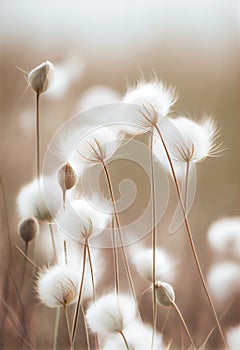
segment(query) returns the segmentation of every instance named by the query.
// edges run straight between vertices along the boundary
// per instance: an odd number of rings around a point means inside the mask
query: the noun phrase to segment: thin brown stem
[[[178,315],[180,319],[184,329],[193,347],[193,349],[197,349],[196,348],[194,344],[193,340],[190,333],[185,321],[181,313],[181,312],[176,304],[177,303],[172,303],[172,304]]]
[[[213,303],[209,292],[203,275],[201,267],[196,250],[195,245],[193,240],[189,223],[183,201],[181,195],[180,187],[177,179],[176,175],[170,155],[168,151],[167,147],[160,130],[159,129],[157,125],[155,125],[155,127],[158,133],[164,148],[171,170],[174,182],[176,187],[177,193],[181,207],[184,216],[184,220],[191,248],[194,258],[195,262],[202,284],[204,290],[208,300],[214,316],[220,334],[223,342],[226,349],[228,349],[228,346],[224,335]]]
[[[156,233],[157,235],[156,228],[156,218],[155,197],[155,186],[154,169],[153,148],[153,130],[151,130],[150,143],[150,158],[151,180],[151,186],[152,208],[152,277],[153,287],[152,289],[153,293],[152,297],[153,303],[153,329],[152,334],[151,349],[153,349],[154,345],[154,341],[156,329],[157,319],[157,311],[156,290],[156,250],[157,240]]]
[[[128,344],[127,340],[122,330],[121,332],[118,333],[121,335],[121,336],[123,340],[127,350],[130,350],[130,348]]]
[[[24,283],[25,275],[26,271],[27,259],[24,259],[24,263],[23,268],[21,282],[20,287],[20,291],[22,291],[22,288]],[[28,242],[25,242],[25,256],[28,257]]]
[[[86,338],[87,346],[87,350],[90,350],[90,341],[88,331],[87,322],[84,309],[82,305],[81,306],[81,307],[83,318],[85,330]]]
[[[94,276],[93,267],[91,255],[90,248],[88,244],[86,244],[87,246],[87,251],[89,262],[90,271],[92,284],[92,290],[94,304],[96,301],[96,294],[95,287]]]
[[[186,167],[185,182],[185,186],[184,203],[184,207],[187,214],[188,211],[188,188],[189,174],[190,162],[188,161],[186,163]]]
[[[69,341],[70,350],[74,350],[74,345],[72,341],[70,326],[68,312],[67,305],[64,305],[64,309],[66,321],[68,335]]]
[[[131,291],[135,300],[137,306],[137,299],[133,282],[129,266],[128,261],[124,247],[123,236],[122,238],[121,228],[117,212],[116,204],[115,202],[112,184],[109,172],[107,167],[104,161],[102,161],[103,168],[105,173],[109,191],[110,196],[113,209],[113,212],[117,227],[120,240],[120,247],[122,252],[124,264],[128,279]],[[140,315],[139,311],[138,309],[139,317]]]
[[[54,262],[57,263],[57,253],[55,241],[54,234],[53,230],[52,225],[51,223],[47,224],[49,225],[50,232],[52,244],[54,258]]]
[[[114,214],[112,214],[112,237],[113,249],[113,253],[114,271],[114,275],[115,287],[115,291],[118,296],[119,293],[119,274],[118,257],[118,250],[116,242],[115,225],[114,218]]]
[[[82,292],[83,292],[84,281],[86,262],[87,244],[86,244],[87,242],[84,243],[83,258],[83,262],[81,279],[78,296],[77,304],[75,310],[72,329],[71,335],[72,333],[72,343],[74,344],[75,339],[76,335],[76,330],[79,316],[79,312],[81,303]]]
[[[37,176],[39,182],[40,180],[40,134],[39,111],[40,94],[38,92],[36,95],[36,132],[37,142],[36,146],[37,158]]]

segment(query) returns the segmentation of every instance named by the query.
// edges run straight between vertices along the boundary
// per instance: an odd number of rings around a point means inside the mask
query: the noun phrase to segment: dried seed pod
[[[63,193],[63,204],[65,208],[65,195],[66,191],[70,189],[76,184],[77,180],[77,175],[70,164],[71,163],[66,163],[58,172],[58,181],[62,189]]]
[[[26,244],[32,240],[38,235],[39,231],[39,225],[37,220],[33,217],[29,217],[29,218],[21,220],[20,224],[19,222],[18,230],[21,237],[25,242]]]
[[[159,282],[159,280],[156,284],[156,290],[157,302],[163,306],[168,307],[172,307],[175,302],[175,294],[174,290],[170,284],[163,282]]]
[[[28,80],[29,84],[37,94],[40,94],[44,92],[48,89],[49,85],[52,80],[53,77],[54,67],[52,63],[48,61],[46,61],[41,64],[33,69],[28,75]]]

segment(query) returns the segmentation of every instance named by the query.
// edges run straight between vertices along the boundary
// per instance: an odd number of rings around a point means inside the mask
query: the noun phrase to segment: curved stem
[[[122,331],[118,333],[121,335],[121,336],[123,340],[127,350],[130,350],[127,340],[123,332]]]
[[[116,205],[114,197],[113,189],[109,172],[107,167],[104,161],[102,161],[103,168],[105,173],[109,191],[110,196],[112,204],[114,217],[116,222],[117,227],[121,245],[120,247],[122,252],[124,264],[128,279],[131,291],[135,300],[136,304],[136,306],[138,305],[134,286],[129,266],[126,254],[124,247],[123,237],[122,236],[121,229],[118,216],[117,211]],[[137,306],[138,313],[140,317],[140,314]]]
[[[184,202],[184,207],[187,214],[188,211],[188,187],[189,173],[190,163],[188,160],[186,163],[186,167],[185,182],[185,187]]]
[[[156,290],[156,250],[157,240],[156,233],[157,235],[156,228],[156,218],[155,197],[155,186],[154,169],[153,148],[153,130],[151,131],[150,142],[150,157],[151,179],[151,186],[152,208],[152,255],[152,277],[153,287],[152,289],[153,293],[152,297],[153,301],[153,329],[152,334],[151,349],[155,348],[154,347],[154,341],[156,329],[157,319],[157,311]]]
[[[70,326],[68,312],[67,305],[64,305],[65,316],[66,320],[67,328],[68,336],[69,340],[70,350],[74,350],[74,346],[72,340]]]
[[[39,103],[40,95],[38,92],[36,95],[36,129],[37,145],[37,176],[39,182],[40,180],[40,135],[39,118]]]
[[[177,303],[172,303],[172,304],[178,315],[180,319],[186,333],[193,347],[193,349],[197,349],[196,348],[194,344],[193,340],[190,334],[189,330],[183,317],[181,313],[181,312],[176,304]]]
[[[119,274],[118,257],[118,250],[116,242],[115,226],[114,219],[114,214],[112,214],[112,235],[113,253],[114,271],[115,289],[116,294],[118,295],[119,293]]]
[[[55,322],[54,331],[53,348],[53,350],[56,350],[57,348],[57,340],[58,336],[59,324],[60,319],[61,307],[57,307],[56,312]]]
[[[161,132],[156,124],[155,127],[163,145],[171,170],[176,188],[182,211],[184,216],[184,220],[191,248],[194,258],[195,262],[200,278],[202,285],[208,300],[214,316],[220,334],[223,342],[226,349],[228,349],[228,346],[221,327],[216,311],[209,292],[203,275],[201,267],[196,250],[195,245],[193,240],[189,223],[186,213],[186,211],[182,200],[181,193],[179,185],[173,165],[172,161],[165,142],[161,133]]]
[[[79,290],[77,303],[74,315],[72,330],[72,343],[74,344],[76,333],[76,329],[79,316],[79,311],[81,303],[81,299],[83,290],[84,281],[86,262],[87,243],[87,240],[84,245],[83,256],[83,263],[81,280]]]
[[[25,275],[26,271],[27,259],[24,259],[24,263],[23,268],[21,282],[20,287],[20,291],[22,291],[22,288],[24,283]],[[28,257],[28,242],[25,242],[25,256]]]

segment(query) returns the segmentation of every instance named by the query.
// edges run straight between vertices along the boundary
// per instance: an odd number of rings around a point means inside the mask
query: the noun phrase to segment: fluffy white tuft
[[[198,123],[194,121],[184,117],[179,117],[172,120],[173,126],[175,126],[179,134],[178,136],[178,140],[175,144],[171,144],[171,140],[168,140],[174,159],[179,162],[185,162],[190,161],[196,163],[200,162],[209,157],[213,156],[218,153],[219,146],[216,146],[215,143],[217,132],[217,128],[214,122],[210,117],[206,117]]]
[[[229,261],[219,263],[215,264],[209,271],[207,280],[209,288],[212,294],[217,302],[225,302],[236,294],[240,292],[240,268],[239,264]]]
[[[124,103],[134,104],[144,106],[148,109],[154,108],[155,111],[164,117],[167,116],[170,111],[171,106],[176,102],[176,96],[175,89],[171,87],[168,87],[160,81],[155,81],[149,82],[141,81],[138,82],[136,87],[130,88],[126,93],[123,100]]]
[[[70,304],[75,301],[77,296],[77,292],[78,286],[76,277],[69,268],[58,265],[48,268],[44,269],[40,274],[38,278],[37,285],[37,289],[38,295],[41,301],[47,306],[51,308],[62,306]]]
[[[151,347],[152,333],[152,327],[149,325],[145,325],[139,322],[135,321],[135,322],[131,323],[128,327],[124,329],[124,334],[127,340],[130,349],[139,350],[144,350],[152,348]],[[126,346],[121,336],[119,335],[115,335],[108,339],[102,348],[105,350],[110,350],[114,349],[121,350],[125,350]],[[162,337],[161,333],[155,333],[155,340],[153,350],[160,350],[164,348]]]
[[[152,272],[153,262],[153,256],[152,249],[146,248],[141,250],[137,250],[133,253],[133,257],[132,259],[133,263],[137,270],[140,275],[145,278],[151,282],[153,282]],[[172,281],[174,277],[174,270],[173,272],[174,265],[170,258],[164,250],[158,249],[156,251],[156,281],[161,280]]]
[[[110,333],[115,333],[120,332],[132,322],[136,315],[136,307],[134,301],[130,296],[122,295],[117,295],[113,293],[104,296],[97,300],[97,302],[89,307],[86,314],[87,320],[88,323],[93,332],[97,332],[101,334]]]
[[[226,336],[229,347],[230,350],[236,350],[240,349],[240,325],[239,325],[230,329],[226,332]]]
[[[61,208],[59,211],[55,221],[60,229],[68,236],[73,239],[79,242],[90,238],[99,234],[104,230],[111,220],[112,210],[111,204],[106,200],[97,196],[95,196],[89,201],[83,198],[69,202],[65,209]]]
[[[208,240],[212,248],[216,251],[222,253],[231,253],[238,258],[240,254],[240,217],[226,217],[215,222],[211,225],[208,231]]]
[[[18,212],[21,218],[33,216],[39,220],[46,221],[51,221],[56,214],[61,205],[62,201],[62,192],[57,179],[57,175],[52,175],[46,176],[40,179],[40,185],[37,179],[35,179],[30,183],[24,186],[20,191],[17,198],[17,204]]]

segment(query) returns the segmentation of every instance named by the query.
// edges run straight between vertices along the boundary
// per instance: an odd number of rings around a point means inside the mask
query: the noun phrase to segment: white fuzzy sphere
[[[121,295],[117,295],[113,293],[106,295],[97,300],[97,302],[89,307],[86,315],[88,324],[93,332],[97,332],[102,334],[109,333],[114,333],[121,332],[126,326],[132,322],[135,317],[136,313],[136,306],[134,301],[131,296]]]
[[[70,304],[76,300],[78,289],[78,285],[76,276],[69,268],[58,265],[51,267],[46,269],[41,272],[38,278],[37,285],[37,290],[39,298],[42,302],[42,303],[51,308],[53,308]]]
[[[229,347],[230,350],[236,350],[240,349],[240,325],[237,326],[230,329],[226,332],[226,336]]]

